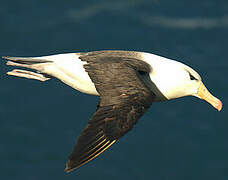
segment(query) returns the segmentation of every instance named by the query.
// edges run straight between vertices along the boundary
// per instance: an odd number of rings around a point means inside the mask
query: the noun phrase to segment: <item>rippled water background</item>
[[[228,0],[175,1],[155,0],[117,0],[113,1],[101,0],[70,0],[66,1],[36,0],[23,0],[7,1],[1,0],[0,5],[0,55],[23,56],[37,56],[60,53],[109,49],[117,49],[146,51],[181,61],[191,66],[199,72],[210,91],[224,102],[224,109],[220,113],[215,110],[207,103],[192,97],[188,97],[163,103],[154,103],[151,108],[138,123],[136,127],[103,155],[87,165],[69,174],[64,173],[65,164],[78,136],[95,110],[98,98],[78,92],[55,79],[42,83],[37,81],[10,77],[5,74],[10,68],[5,66],[4,62],[0,61],[0,179],[36,180],[53,179],[69,180],[78,179],[105,179],[114,180],[119,179],[142,180],[146,179],[161,180],[228,180],[228,174],[228,114],[226,108],[228,85],[227,81],[228,57]]]

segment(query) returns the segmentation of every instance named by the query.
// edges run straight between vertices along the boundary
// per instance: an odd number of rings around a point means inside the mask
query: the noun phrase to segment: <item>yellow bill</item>
[[[212,95],[207,89],[203,83],[201,83],[200,87],[199,87],[197,95],[201,98],[208,102],[209,103],[219,111],[221,111],[222,107],[223,106],[221,101],[217,98]]]

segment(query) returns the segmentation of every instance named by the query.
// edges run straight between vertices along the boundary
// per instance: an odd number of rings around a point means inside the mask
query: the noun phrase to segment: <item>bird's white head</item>
[[[158,56],[154,55],[150,55],[150,57],[145,58],[147,63],[151,64],[152,70],[150,74],[150,78],[153,84],[151,87],[152,88],[156,87],[155,94],[157,93],[157,97],[156,101],[169,100],[181,97],[188,96],[194,96],[201,99],[205,100],[218,110],[220,111],[222,108],[222,102],[211,94],[204,85],[200,76],[197,72],[190,67],[179,62]]]

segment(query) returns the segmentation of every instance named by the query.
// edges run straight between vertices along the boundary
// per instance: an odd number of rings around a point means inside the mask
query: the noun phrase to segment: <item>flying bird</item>
[[[7,65],[20,67],[24,69],[14,69],[6,74],[10,75],[43,81],[48,80],[53,77],[59,79],[64,83],[81,92],[94,95],[100,96],[100,101],[94,114],[80,135],[66,165],[65,171],[69,172],[82,166],[97,157],[116,142],[131,129],[132,129],[142,115],[146,112],[153,102],[169,100],[185,96],[194,96],[206,101],[219,111],[222,109],[222,102],[211,94],[205,87],[199,74],[190,67],[180,62],[146,52],[126,51],[108,51],[99,51],[76,53],[70,53],[53,55],[38,57],[14,57],[4,56],[3,58],[8,60]],[[33,71],[25,70],[32,69]]]

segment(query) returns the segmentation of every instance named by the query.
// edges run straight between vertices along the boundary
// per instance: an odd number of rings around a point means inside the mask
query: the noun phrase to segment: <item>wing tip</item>
[[[70,166],[71,162],[70,164],[70,160],[66,163],[66,167],[64,171],[67,173],[68,173],[74,170],[74,168]]]
[[[74,161],[68,160],[66,164],[66,167],[64,171],[67,173],[69,173],[78,168],[82,166],[79,164],[78,165],[73,162]]]
[[[65,171],[67,173],[69,173],[77,169],[86,164],[92,160],[94,159],[101,154],[116,142],[118,140],[114,140],[110,142],[108,140],[108,146],[106,146],[98,153],[94,155],[90,158],[85,161],[81,161],[81,162],[73,160],[71,160],[71,159],[67,161]]]

